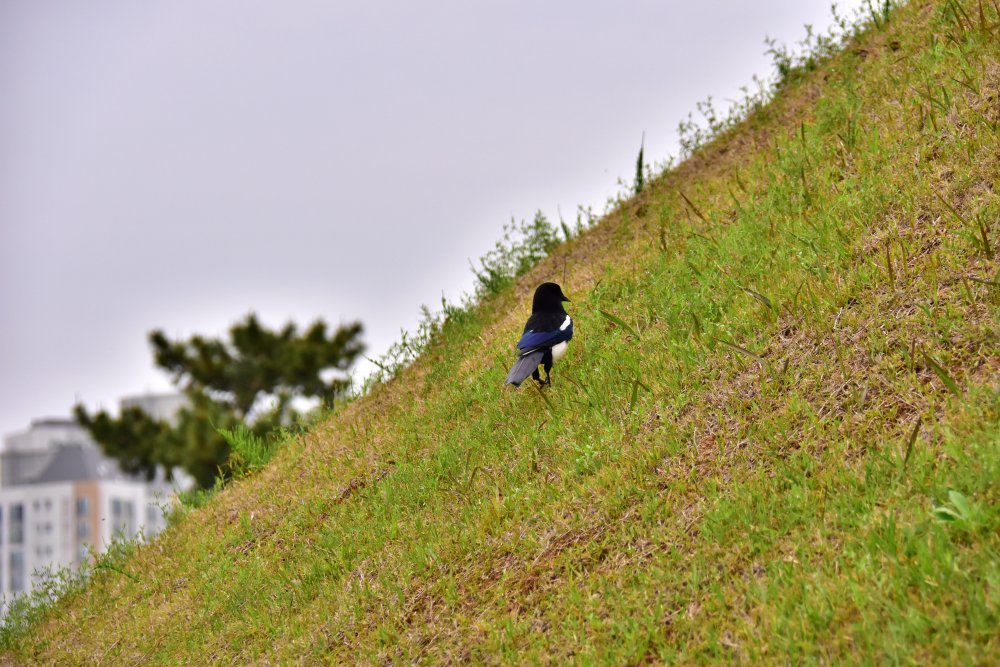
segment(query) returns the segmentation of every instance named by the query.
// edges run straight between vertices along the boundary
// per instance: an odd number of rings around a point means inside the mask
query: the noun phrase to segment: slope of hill
[[[450,323],[417,363],[292,443],[259,475],[232,486],[113,570],[100,570],[87,588],[57,604],[7,658],[41,663],[534,662],[992,662],[1000,655],[1000,309],[1000,9],[994,1],[911,1],[831,60],[787,83],[774,102],[655,181],[579,238],[565,244],[506,292]],[[578,333],[549,390],[501,387],[534,285],[549,278],[563,283]]]

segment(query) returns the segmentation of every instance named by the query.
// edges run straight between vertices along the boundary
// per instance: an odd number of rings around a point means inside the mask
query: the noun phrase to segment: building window
[[[13,545],[23,543],[24,535],[24,506],[19,503],[11,505],[10,512],[10,525],[9,542]]]
[[[89,502],[87,497],[78,497],[76,500],[76,513],[77,517],[82,517],[87,515],[89,511]]]
[[[12,592],[20,592],[24,590],[24,557],[22,552],[18,551],[14,551],[10,553],[9,559],[10,563],[9,568],[9,590]]]
[[[77,525],[77,540],[86,540],[90,538],[90,524],[85,521],[80,521]]]
[[[130,538],[136,533],[134,503],[124,500],[112,499],[112,530],[115,535],[121,534],[125,537]]]

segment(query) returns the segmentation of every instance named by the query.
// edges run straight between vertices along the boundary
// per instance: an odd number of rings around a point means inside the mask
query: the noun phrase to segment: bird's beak
[[[562,297],[562,301],[566,302],[570,302],[571,301],[569,298],[564,295]]]

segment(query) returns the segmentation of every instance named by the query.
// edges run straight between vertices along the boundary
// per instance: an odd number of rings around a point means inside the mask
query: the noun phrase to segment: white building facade
[[[96,553],[102,553],[116,539],[150,538],[165,528],[164,511],[174,499],[174,484],[166,482],[162,473],[153,481],[123,473],[114,460],[105,456],[86,430],[70,419],[46,419],[33,422],[27,431],[6,437],[0,450],[0,592],[4,609],[12,596],[29,592],[46,570],[64,568],[77,569]],[[148,402],[156,397],[139,397]],[[172,396],[167,406],[173,408]]]

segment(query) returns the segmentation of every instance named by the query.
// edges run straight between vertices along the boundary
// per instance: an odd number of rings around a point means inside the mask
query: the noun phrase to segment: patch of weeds
[[[177,493],[177,502],[171,507],[160,505],[168,526],[174,526],[183,519],[187,512],[204,506],[232,480],[248,477],[263,469],[293,432],[283,428],[275,434],[267,435],[257,433],[243,423],[228,429],[215,429],[230,447],[230,454],[224,468],[215,478],[213,486],[209,488],[194,487]],[[303,427],[304,422],[296,427]]]
[[[35,573],[35,585],[29,593],[15,594],[4,600],[4,615],[0,631],[0,650],[10,650],[18,640],[28,635],[47,610],[58,600],[66,595],[82,590],[85,584],[83,572],[65,568],[46,568]]]
[[[217,431],[230,447],[230,454],[227,465],[233,477],[240,477],[255,473],[264,467],[271,459],[278,448],[278,441],[272,438],[269,443],[265,436],[253,432],[244,424],[239,424],[230,429],[217,429]]]
[[[90,576],[101,571],[115,572],[136,581],[136,576],[124,570],[124,564],[133,552],[139,539],[114,539],[103,554],[98,554],[92,550],[88,559],[79,567],[45,567],[34,571],[32,575],[33,582],[32,591],[14,595],[4,599],[3,619],[0,625],[0,651],[12,650],[20,640],[29,637],[48,611],[60,600],[83,591]]]
[[[935,504],[931,512],[932,517],[941,522],[953,525],[957,528],[973,533],[986,523],[984,519],[984,510],[978,503],[971,501],[959,491],[953,489],[948,491],[948,502],[941,504]]]
[[[169,511],[164,513],[168,527],[172,527],[181,521],[187,512],[205,506],[225,485],[225,480],[217,475],[214,486],[210,488],[195,487],[178,493],[176,505]]]
[[[457,322],[463,320],[467,315],[471,306],[468,302],[465,307],[449,304],[442,296],[442,310],[434,312],[427,305],[421,306],[421,318],[414,333],[401,329],[399,340],[393,343],[385,353],[376,359],[368,358],[378,369],[365,379],[360,389],[360,395],[366,394],[375,384],[385,382],[395,377],[422,354],[441,331],[447,321]]]
[[[529,222],[522,220],[519,224],[514,220],[504,226],[502,238],[496,242],[495,247],[480,258],[481,269],[473,266],[472,270],[477,282],[476,294],[479,298],[498,294],[513,284],[514,280],[525,273],[546,257],[559,242],[557,230],[541,212],[537,212],[533,220]]]
[[[771,58],[773,70],[772,76],[764,78],[754,75],[751,84],[741,87],[741,97],[725,109],[717,109],[712,97],[697,103],[696,108],[702,119],[697,121],[692,113],[678,124],[678,140],[681,147],[681,158],[687,157],[764,108],[774,97],[778,91],[801,79],[844,48],[850,41],[872,26],[881,30],[888,21],[892,11],[899,3],[889,0],[882,0],[876,8],[869,2],[857,10],[853,17],[840,16],[834,3],[832,7],[834,22],[826,34],[817,33],[811,26],[805,25],[806,35],[794,49],[769,37],[765,37],[766,53]]]

